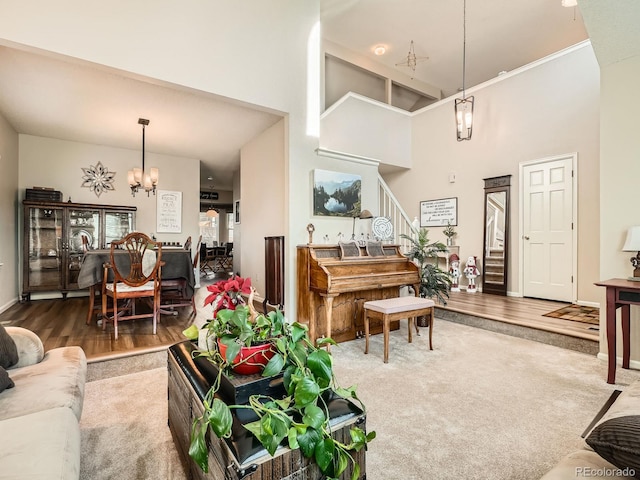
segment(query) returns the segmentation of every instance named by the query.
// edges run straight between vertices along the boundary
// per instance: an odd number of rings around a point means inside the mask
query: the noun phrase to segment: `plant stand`
[[[190,353],[196,348],[188,341],[171,346],[168,351],[168,422],[174,441],[189,478],[195,479],[236,480],[319,480],[324,477],[315,463],[303,457],[300,451],[280,447],[273,458],[242,425],[255,420],[255,414],[249,410],[234,410],[232,435],[230,439],[219,439],[209,431],[207,438],[209,449],[209,472],[205,474],[188,455],[192,422],[203,413],[202,399],[209,390],[209,373],[201,371]],[[349,401],[332,395],[328,400],[333,436],[343,443],[350,443],[350,428],[354,423],[365,429],[366,417],[356,405]],[[249,391],[266,386],[273,393],[281,379],[266,379],[252,375],[249,377]],[[241,377],[234,377],[230,383],[235,400],[243,399],[246,392]],[[366,479],[365,449],[352,454],[361,467],[360,479]],[[340,478],[344,480],[350,479],[352,471],[349,466]]]

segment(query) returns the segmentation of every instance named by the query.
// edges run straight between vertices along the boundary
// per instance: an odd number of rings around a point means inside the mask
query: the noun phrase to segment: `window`
[[[218,234],[218,217],[208,217],[205,212],[200,212],[199,219],[200,235],[202,235],[202,243],[211,246],[216,245],[219,239]]]
[[[226,215],[228,230],[228,242],[233,242],[233,232],[234,218],[233,213],[227,213]]]

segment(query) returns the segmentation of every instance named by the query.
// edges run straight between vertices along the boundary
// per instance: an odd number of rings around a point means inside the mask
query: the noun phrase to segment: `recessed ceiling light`
[[[374,51],[375,55],[380,56],[386,53],[386,47],[383,45],[376,45],[378,46],[374,47]]]
[[[563,7],[576,7],[577,5],[577,0],[562,0],[561,3]]]

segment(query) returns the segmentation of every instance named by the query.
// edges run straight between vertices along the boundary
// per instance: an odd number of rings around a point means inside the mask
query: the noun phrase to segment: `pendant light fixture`
[[[466,97],[465,87],[466,65],[466,0],[463,0],[463,64],[462,87],[462,99],[455,99],[456,132],[458,141],[470,140],[472,135],[473,120],[474,96]]]
[[[209,218],[213,218],[218,217],[219,214],[218,211],[213,208],[213,204],[211,201],[209,208],[206,212],[206,216]],[[211,194],[211,198],[213,198],[213,193],[214,185],[211,183],[210,186]],[[212,176],[209,176],[208,179],[210,182],[214,179],[213,178]]]
[[[405,66],[410,68],[412,72],[411,75],[411,79],[413,79],[415,75],[416,65],[421,61],[430,59],[428,58],[430,57],[416,56],[414,46],[413,40],[411,39],[408,53],[406,59],[402,62],[396,63],[395,66]]]
[[[159,172],[157,168],[150,168],[148,174],[145,170],[145,127],[150,123],[148,119],[139,118],[138,124],[142,125],[142,168],[135,168],[132,170],[128,171],[128,181],[133,197],[142,187],[147,193],[147,197],[151,191],[155,195],[159,177]]]

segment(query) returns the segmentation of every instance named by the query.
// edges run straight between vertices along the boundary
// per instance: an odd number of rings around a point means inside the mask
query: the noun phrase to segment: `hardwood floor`
[[[190,307],[179,307],[177,315],[161,315],[156,336],[152,334],[151,319],[144,319],[119,323],[119,339],[114,341],[112,324],[104,330],[96,322],[95,316],[90,326],[85,324],[88,305],[88,297],[67,298],[69,299],[35,300],[14,305],[0,315],[0,323],[4,325],[20,326],[33,331],[42,339],[45,350],[66,345],[77,345],[83,348],[89,361],[97,361],[109,358],[163,349],[184,339],[182,333],[195,319]],[[477,293],[452,292],[447,306],[436,306],[443,309],[472,315],[595,341],[599,339],[598,326],[585,323],[546,317],[542,315],[567,304],[542,300],[501,296]],[[197,318],[205,317],[211,311],[201,307],[208,292],[203,286],[219,279],[203,280],[196,294]]]
[[[451,292],[450,297],[446,306],[437,305],[437,308],[476,316],[527,327],[595,341],[599,342],[599,326],[582,322],[546,317],[542,315],[570,304],[553,301],[516,297],[509,297],[479,293],[471,294],[464,292]]]

